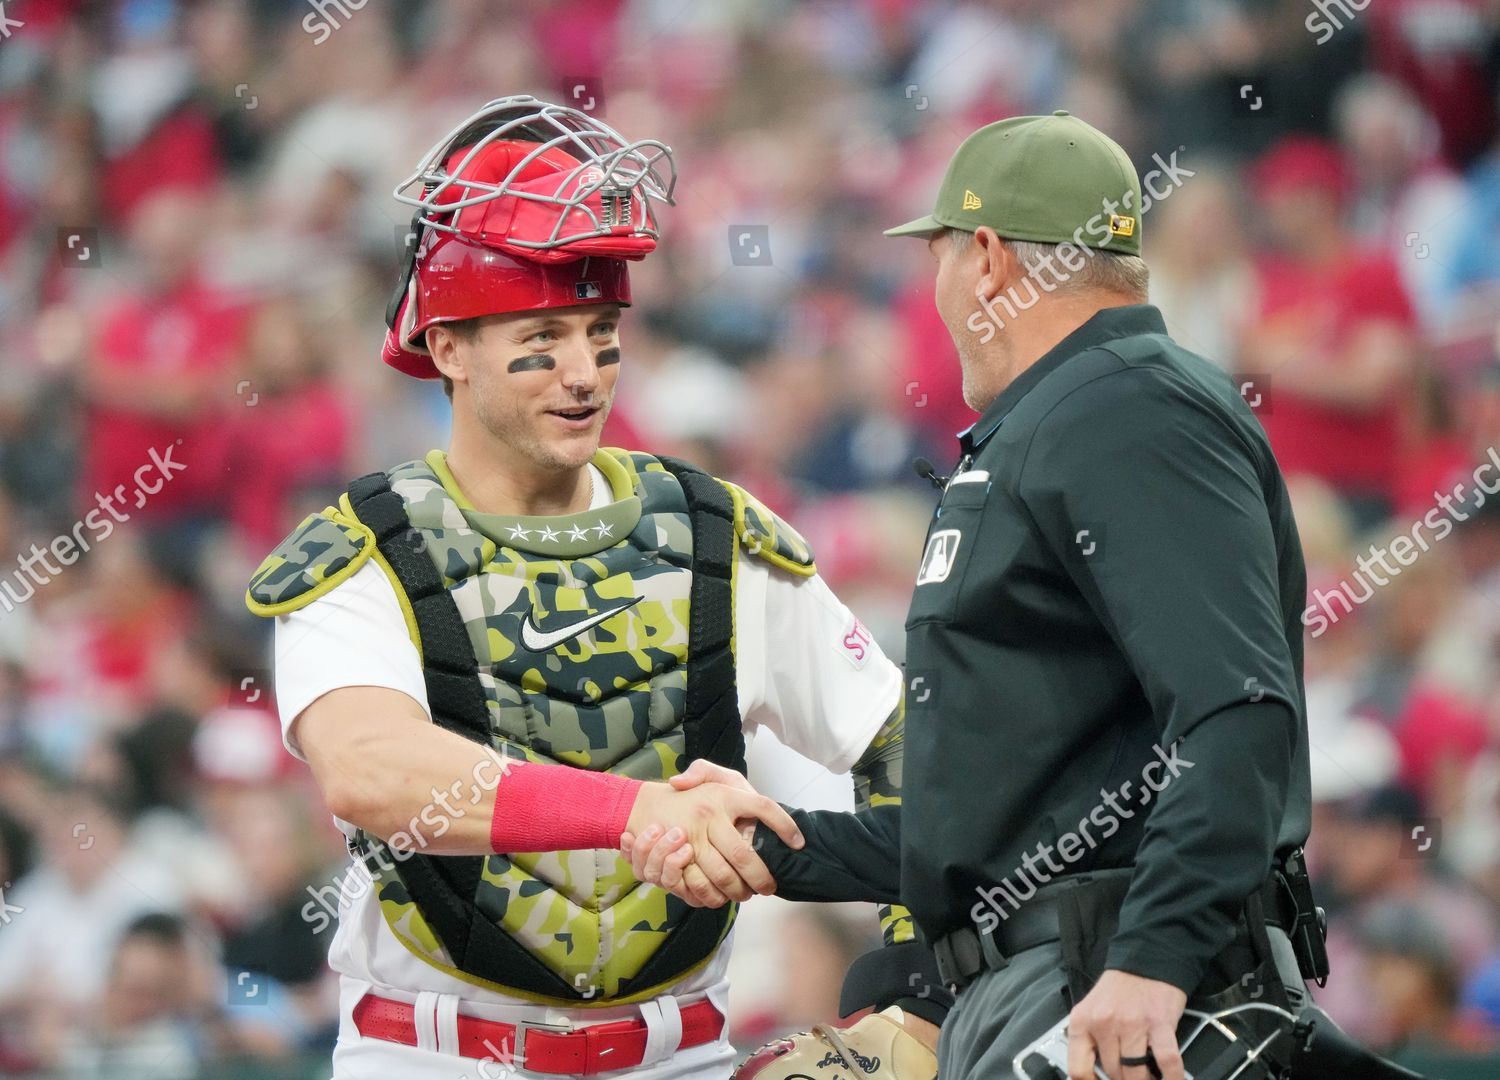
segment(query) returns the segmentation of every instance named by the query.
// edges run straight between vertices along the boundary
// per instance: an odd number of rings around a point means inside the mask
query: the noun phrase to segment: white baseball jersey
[[[341,1024],[334,1060],[336,1080],[400,1076],[414,1080],[480,1080],[487,1077],[541,1077],[506,1065],[457,1056],[451,1018],[457,1013],[502,1021],[585,1024],[644,1017],[653,1032],[647,1048],[660,1060],[628,1072],[633,1078],[727,1077],[733,1057],[726,1040],[677,1052],[655,1036],[665,1010],[657,1002],[593,1009],[547,1007],[482,989],[438,971],[409,952],[388,930],[365,867],[352,861],[341,877],[305,906],[303,914],[319,932],[330,924],[335,903],[339,922],[330,950],[330,965],[341,977]],[[740,551],[735,594],[737,690],[745,732],[767,727],[787,746],[835,773],[847,772],[896,706],[902,689],[901,675],[860,623],[819,577],[794,577]],[[296,718],[319,697],[341,687],[377,686],[405,693],[429,715],[422,669],[392,585],[379,566],[368,562],[343,584],[305,608],[276,618],[276,693],[287,749],[302,758],[296,739]],[[414,1048],[359,1036],[350,1017],[354,1005],[365,992],[415,1004],[424,1045]],[[732,933],[712,961],[664,994],[683,1006],[706,996],[727,1016],[727,963]],[[609,483],[594,471],[595,508],[609,501]],[[354,826],[338,821],[339,827],[352,836]]]

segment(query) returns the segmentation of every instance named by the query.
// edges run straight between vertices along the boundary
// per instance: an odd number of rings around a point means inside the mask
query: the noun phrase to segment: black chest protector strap
[[[349,502],[356,515],[375,535],[377,546],[402,586],[413,611],[419,634],[429,708],[435,724],[488,746],[489,718],[483,689],[478,681],[478,663],[463,620],[434,563],[426,553],[422,536],[411,524],[401,497],[390,488],[388,475],[375,472],[354,481],[348,488]]]
[[[744,736],[737,697],[732,639],[734,627],[733,567],[736,554],[733,504],[727,489],[709,474],[679,459],[663,457],[660,463],[678,479],[687,500],[693,537],[692,582],[691,588],[685,738],[687,761],[703,758],[746,773]]]
[[[721,484],[685,462],[662,460],[684,488],[694,538],[684,732],[687,763],[700,757],[745,772],[744,740],[739,714],[732,647],[733,617],[732,569],[735,550],[732,501]],[[378,547],[411,603],[420,640],[429,708],[435,724],[486,746],[490,745],[489,715],[473,647],[458,608],[385,473],[372,473],[348,485],[349,502],[357,517],[374,533]],[[593,991],[571,985],[486,916],[474,903],[487,857],[411,855],[395,864],[402,885],[461,971],[501,986],[565,1001],[586,1002]],[[621,983],[616,998],[670,983],[708,956],[727,930],[735,908],[696,909],[668,897],[676,925],[670,936],[635,976]]]

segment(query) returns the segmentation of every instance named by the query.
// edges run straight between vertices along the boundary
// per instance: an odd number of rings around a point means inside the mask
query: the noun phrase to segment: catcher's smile
[[[571,430],[583,430],[589,428],[600,409],[596,406],[578,406],[569,409],[549,410],[548,415],[556,418]]]

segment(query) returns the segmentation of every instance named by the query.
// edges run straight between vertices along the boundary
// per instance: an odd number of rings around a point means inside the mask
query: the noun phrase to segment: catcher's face
[[[439,326],[429,332],[429,346],[439,370],[453,380],[456,422],[461,411],[507,452],[531,467],[550,472],[583,468],[597,450],[603,425],[611,406],[621,358],[618,329],[622,308],[614,303],[489,316],[480,321],[478,332],[466,337]]]

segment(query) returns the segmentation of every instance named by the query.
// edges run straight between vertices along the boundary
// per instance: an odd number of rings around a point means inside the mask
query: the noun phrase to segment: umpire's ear
[[[975,232],[967,254],[979,261],[979,273],[976,285],[976,299],[992,300],[1026,274],[1026,269],[1001,237],[990,226],[980,226]]]

